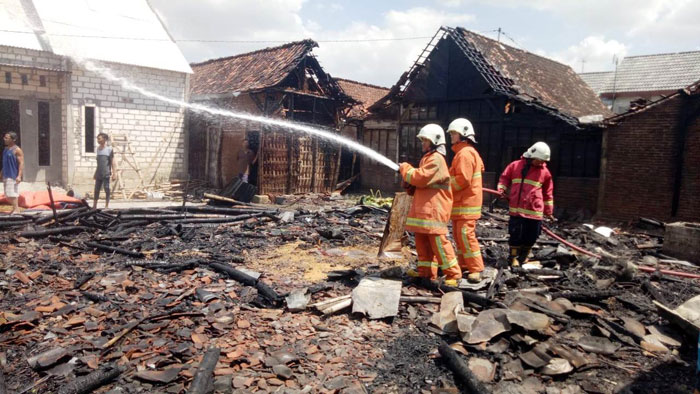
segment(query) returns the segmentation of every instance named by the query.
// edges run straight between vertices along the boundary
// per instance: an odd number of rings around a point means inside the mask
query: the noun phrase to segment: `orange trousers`
[[[453,236],[457,245],[457,258],[462,272],[468,271],[469,273],[482,272],[484,269],[484,265],[475,231],[477,219],[469,220],[453,220]]]
[[[447,279],[461,279],[462,274],[452,245],[445,235],[415,233],[415,241],[418,258],[417,268],[420,276],[426,278],[437,279],[438,275],[438,268],[440,268]]]

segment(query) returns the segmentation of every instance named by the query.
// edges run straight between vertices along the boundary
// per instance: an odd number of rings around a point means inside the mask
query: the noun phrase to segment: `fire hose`
[[[554,233],[552,230],[545,225],[543,225],[543,230],[548,236],[570,248],[578,252],[598,259],[602,259],[602,256],[586,250],[570,242]],[[658,269],[653,267],[640,265],[636,267],[641,271],[650,273],[659,272],[666,275],[696,279],[700,279],[700,275],[686,272],[677,271],[662,269]],[[483,191],[489,193],[500,196],[501,195],[498,191],[491,189],[483,188]]]

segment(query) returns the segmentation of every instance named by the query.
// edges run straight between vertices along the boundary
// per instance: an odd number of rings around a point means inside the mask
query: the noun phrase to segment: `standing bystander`
[[[95,209],[99,198],[100,190],[103,188],[105,192],[105,208],[108,208],[110,200],[110,180],[114,173],[114,155],[112,147],[107,144],[109,137],[106,133],[99,133],[97,137],[98,146],[96,152],[97,168],[93,177],[95,181],[93,209]]]
[[[246,139],[243,141],[243,145],[239,151],[237,156],[236,169],[238,176],[240,180],[247,183],[249,179],[251,165],[255,163],[257,159],[257,155],[254,153],[250,147],[249,141],[250,140]]]
[[[24,168],[24,158],[22,150],[16,143],[18,137],[15,132],[6,132],[3,137],[5,147],[3,151],[2,160],[3,165],[0,178],[3,178],[4,189],[4,193],[13,206],[10,214],[15,213],[18,209],[19,185],[22,180]]]

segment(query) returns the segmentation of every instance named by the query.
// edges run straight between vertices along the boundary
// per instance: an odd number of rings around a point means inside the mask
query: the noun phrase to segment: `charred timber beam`
[[[173,221],[173,223],[185,224],[190,223],[232,223],[254,218],[266,215],[263,213],[256,213],[254,214],[248,214],[230,217],[218,218],[205,218],[185,219]]]
[[[669,304],[665,297],[655,288],[647,278],[642,279],[642,288],[651,295],[653,299],[662,304],[665,306]]]
[[[94,277],[95,273],[89,272],[83,274],[75,280],[74,288],[78,289],[79,288],[84,284]]]
[[[606,299],[612,297],[618,296],[622,294],[622,291],[608,290],[601,290],[599,291],[568,291],[556,292],[551,294],[551,298],[554,299],[562,297],[572,301],[594,302],[598,302],[602,299]]]
[[[76,212],[72,212],[72,214],[67,216],[61,220],[67,223],[67,222],[71,222],[75,220],[77,220],[84,217],[88,217],[98,212],[98,210],[96,209],[88,209],[88,210]]]
[[[456,351],[443,342],[438,349],[441,356],[445,363],[458,379],[459,381],[463,383],[468,393],[483,394],[489,393],[485,386],[476,378],[464,360],[461,359]]]
[[[66,234],[85,231],[91,230],[87,227],[81,226],[65,226],[61,227],[43,230],[31,231],[27,231],[19,233],[19,236],[27,238],[37,238],[46,237],[51,235]]]
[[[280,296],[276,292],[276,291],[257,279],[241,271],[222,263],[210,263],[209,266],[218,272],[223,273],[242,284],[256,288],[260,295],[273,302],[276,303],[280,300]]]
[[[81,292],[82,295],[87,299],[93,302],[98,303],[105,302],[109,302],[112,301],[108,298],[104,296],[98,294],[87,292]]]
[[[135,252],[127,249],[116,247],[95,242],[85,242],[86,246],[99,250],[109,252],[118,253],[132,257],[142,258],[144,257],[143,253],[139,252]]]
[[[224,207],[202,206],[190,206],[186,208],[187,212],[211,213],[215,214],[230,215],[235,215],[255,213],[266,213],[279,214],[278,210],[273,210],[262,208],[255,207],[245,208],[232,208]],[[169,210],[176,211],[180,211],[185,210],[181,207],[173,207]]]
[[[10,221],[0,222],[0,229],[5,228],[21,226],[34,223],[33,221],[29,219],[24,219],[26,220],[14,220]]]
[[[212,347],[204,354],[202,361],[199,365],[198,369],[186,394],[206,394],[213,391],[213,375],[214,369],[218,361],[220,354],[220,348]]]
[[[87,394],[108,383],[115,379],[123,372],[122,368],[113,364],[93,372],[87,375],[78,378],[74,381],[64,385],[59,389],[58,394]]]
[[[511,268],[514,273],[526,275],[528,274],[541,275],[550,275],[563,277],[565,274],[563,271],[550,269],[533,269],[515,268]]]

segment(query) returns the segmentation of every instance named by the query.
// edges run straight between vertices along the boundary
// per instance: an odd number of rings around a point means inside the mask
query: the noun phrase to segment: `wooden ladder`
[[[114,180],[113,190],[115,191],[120,190],[124,199],[131,199],[137,191],[137,188],[127,196],[123,177],[124,167],[125,164],[135,171],[139,179],[140,189],[143,190],[146,188],[142,173],[136,158],[135,153],[126,134],[113,134],[111,137],[114,156],[117,162],[117,179]]]

